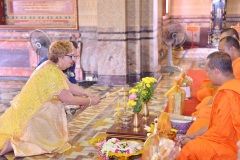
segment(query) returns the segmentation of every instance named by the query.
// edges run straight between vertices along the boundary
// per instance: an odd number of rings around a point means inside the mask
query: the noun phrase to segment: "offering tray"
[[[99,143],[98,153],[99,157],[103,159],[110,159],[112,158],[120,160],[127,160],[132,158],[130,157],[140,156],[142,153],[143,146],[143,142],[138,140],[119,140],[115,138],[112,138],[107,141],[103,141],[100,145]]]

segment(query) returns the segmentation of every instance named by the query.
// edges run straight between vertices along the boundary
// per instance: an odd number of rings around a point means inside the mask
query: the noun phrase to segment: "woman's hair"
[[[220,70],[224,75],[228,75],[230,73],[232,74],[233,73],[232,62],[231,57],[226,53],[218,51],[212,53],[207,56],[208,62],[208,64],[207,64],[210,69],[212,69],[216,68]]]
[[[48,55],[48,59],[55,63],[59,62],[58,61],[58,57],[61,57],[70,53],[74,50],[74,47],[72,42],[64,40],[60,40],[53,42],[50,46]]]

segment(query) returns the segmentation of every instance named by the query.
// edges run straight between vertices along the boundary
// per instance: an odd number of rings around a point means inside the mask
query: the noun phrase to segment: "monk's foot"
[[[13,151],[12,145],[11,144],[9,139],[5,144],[5,146],[0,152],[0,156],[1,156],[9,152]]]

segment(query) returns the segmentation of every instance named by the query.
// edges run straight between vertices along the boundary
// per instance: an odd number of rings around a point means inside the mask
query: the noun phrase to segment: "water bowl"
[[[186,134],[187,131],[191,125],[193,121],[183,120],[170,120],[172,127],[173,128],[177,130],[178,130],[178,134]]]

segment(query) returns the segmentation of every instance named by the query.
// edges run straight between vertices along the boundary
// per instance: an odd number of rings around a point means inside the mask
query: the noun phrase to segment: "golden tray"
[[[93,138],[88,140],[88,144],[94,147],[94,148],[98,148],[99,147],[95,144],[102,142],[104,140],[106,140],[106,137],[99,137],[97,138]]]

